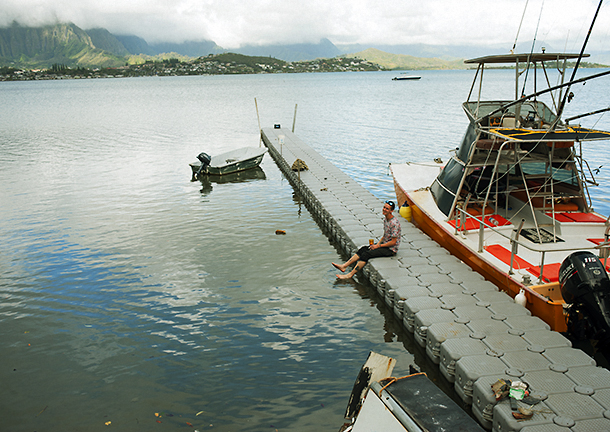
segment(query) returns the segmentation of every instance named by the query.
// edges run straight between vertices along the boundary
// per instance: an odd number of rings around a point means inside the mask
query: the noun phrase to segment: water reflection
[[[266,180],[266,174],[260,166],[251,169],[230,174],[222,175],[203,175],[198,178],[194,177],[190,180],[196,182],[198,179],[203,187],[199,191],[205,196],[212,192],[213,188],[213,184],[242,183],[257,180]]]

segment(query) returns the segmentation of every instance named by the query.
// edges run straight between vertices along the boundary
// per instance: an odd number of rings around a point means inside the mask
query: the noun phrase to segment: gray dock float
[[[372,259],[361,271],[420,346],[424,348],[430,360],[438,365],[443,376],[454,385],[455,391],[485,428],[498,432],[577,432],[610,430],[610,371],[597,366],[593,359],[580,350],[573,348],[570,341],[560,334],[550,330],[549,326],[513,300],[449,253],[411,223],[399,216],[402,228],[401,246],[396,257]],[[288,130],[279,128],[266,128],[261,131],[263,141],[275,161],[327,235],[336,242],[346,255],[351,255],[371,238],[379,238],[382,234],[382,202]],[[496,402],[490,386],[501,378],[524,381],[530,385],[532,396],[543,400],[532,408],[535,412],[529,420],[516,421],[508,399]],[[299,159],[307,165],[307,171],[292,171],[292,165]]]

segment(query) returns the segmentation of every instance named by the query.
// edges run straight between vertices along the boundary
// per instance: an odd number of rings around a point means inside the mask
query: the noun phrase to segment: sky
[[[182,42],[186,40],[211,40],[226,49],[249,45],[301,43],[316,43],[325,37],[337,45],[358,44],[367,46],[416,44],[482,46],[504,46],[511,50],[523,16],[523,21],[518,38],[519,42],[536,40],[545,43],[556,51],[579,51],[600,0],[339,0],[20,0],[2,0],[0,7],[0,27],[16,21],[22,25],[35,26],[60,22],[71,22],[84,29],[102,27],[117,35],[137,35],[149,42]],[[604,2],[587,50],[606,50],[610,39],[610,7]]]

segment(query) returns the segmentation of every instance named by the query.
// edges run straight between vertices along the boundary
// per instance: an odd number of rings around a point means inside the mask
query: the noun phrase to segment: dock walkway
[[[388,305],[432,361],[438,365],[441,373],[454,387],[457,395],[472,408],[472,413],[482,426],[495,432],[577,432],[610,430],[610,371],[597,366],[594,360],[582,351],[571,347],[571,342],[528,311],[448,252],[411,223],[399,216],[402,228],[401,246],[395,257],[373,259],[361,270]],[[327,235],[333,239],[348,257],[371,238],[378,239],[382,234],[382,202],[288,130],[276,127],[262,129],[262,138],[271,155]],[[490,386],[499,379],[522,380],[530,385],[532,396],[543,401],[533,406],[534,414],[529,420],[517,421],[507,398],[497,403]],[[304,161],[308,170],[292,171],[296,160]]]

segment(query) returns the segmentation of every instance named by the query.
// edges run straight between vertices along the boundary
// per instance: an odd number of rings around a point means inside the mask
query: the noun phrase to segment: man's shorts
[[[356,253],[359,257],[359,261],[363,261],[367,262],[370,258],[384,257],[388,257],[396,255],[390,248],[386,247],[382,247],[375,249],[370,249],[368,245],[367,245],[360,248]]]

